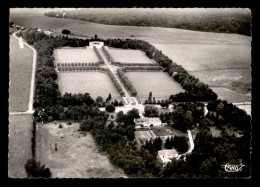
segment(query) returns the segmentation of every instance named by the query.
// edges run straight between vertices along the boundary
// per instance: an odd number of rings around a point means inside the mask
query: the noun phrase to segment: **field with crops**
[[[123,49],[109,48],[109,52],[115,62],[130,63],[145,63],[149,64],[151,63],[155,63],[148,58],[145,53],[139,50],[125,49]]]
[[[158,99],[160,100],[169,98],[171,94],[176,94],[184,91],[167,73],[161,72],[128,72],[124,74],[129,78],[129,79],[132,83],[138,94],[137,97],[143,102],[148,99],[149,93],[152,92],[152,96],[157,100]]]
[[[61,72],[60,74],[59,72],[59,84],[60,90],[63,96],[66,92],[74,94],[77,93],[88,93],[90,94],[92,98],[96,98],[98,96],[102,96],[105,100],[108,96],[111,92],[112,100],[121,98],[113,83],[110,79],[110,78],[106,73],[96,72],[64,72],[66,73]]]
[[[36,135],[37,139],[37,152],[36,159],[50,169],[52,173],[52,177],[57,178],[115,178],[126,177],[122,170],[112,165],[109,161],[108,156],[104,152],[100,151],[93,138],[91,134],[82,134],[78,131],[79,127],[79,123],[72,123],[71,125],[67,125],[67,123],[47,123],[49,124],[40,125]],[[63,128],[59,128],[59,124],[61,124]],[[55,143],[56,145],[57,151],[55,151]]]
[[[9,79],[9,111],[26,111],[28,108],[28,104],[30,96],[30,91],[31,81],[33,62],[33,52],[30,48],[25,45],[24,44],[24,48],[20,48],[18,40],[11,35],[10,38],[10,52],[9,50],[10,59],[9,68],[10,66]]]
[[[55,62],[58,63],[67,63],[84,62],[98,62],[98,57],[95,52],[94,49],[90,48],[62,48],[60,49],[55,49],[54,53],[55,55]]]
[[[233,91],[226,88],[218,87],[211,87],[214,92],[218,95],[218,99],[223,99],[227,100],[227,101],[232,103],[247,102],[251,102],[251,96],[247,95],[241,94],[234,92]]]
[[[19,177],[20,178],[25,178],[27,177],[26,172],[24,168],[24,165],[28,159],[31,159],[32,155],[31,147],[32,127],[32,115],[9,115],[9,130],[8,159],[8,177],[15,178]]]

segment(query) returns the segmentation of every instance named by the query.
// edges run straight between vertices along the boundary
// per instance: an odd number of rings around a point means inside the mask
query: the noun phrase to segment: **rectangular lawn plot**
[[[155,63],[148,58],[145,53],[139,50],[125,49],[121,49],[109,48],[109,52],[115,62],[128,63],[146,63],[148,64]]]
[[[98,57],[95,52],[94,49],[90,48],[63,48],[59,49],[55,49],[55,61],[61,63],[67,63],[84,62],[97,62],[99,61]]]
[[[108,75],[104,73],[98,72],[62,72],[60,73],[59,74],[59,84],[60,90],[63,96],[66,92],[69,93],[73,93],[71,94],[80,93],[88,93],[92,96],[91,97],[95,99],[97,96],[101,96],[105,100],[111,92],[112,100],[121,98],[113,83]]]
[[[149,93],[152,92],[152,96],[157,100],[158,99],[167,99],[169,98],[171,94],[176,94],[180,92],[184,92],[184,90],[167,74],[163,72],[128,72],[124,74],[129,78],[129,79],[132,83],[138,94],[138,98],[143,102],[147,99],[148,99]]]

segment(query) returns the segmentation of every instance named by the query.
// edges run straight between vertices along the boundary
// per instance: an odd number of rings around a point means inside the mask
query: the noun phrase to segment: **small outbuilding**
[[[104,47],[104,42],[96,41],[91,41],[93,42],[89,42],[89,48],[93,48],[95,46],[97,48],[102,48],[103,45]]]
[[[167,150],[162,150],[158,151],[158,156],[164,164],[168,163],[169,161],[170,163],[172,158],[177,158],[178,156],[178,152],[174,149],[171,149]]]

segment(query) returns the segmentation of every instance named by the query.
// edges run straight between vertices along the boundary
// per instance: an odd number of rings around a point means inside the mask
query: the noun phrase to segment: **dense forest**
[[[161,114],[152,106],[145,106],[145,116],[159,116],[163,122],[183,131],[196,128],[198,132],[195,138],[195,148],[191,155],[187,155],[186,160],[181,159],[175,160],[163,167],[161,163],[157,161],[157,153],[163,147],[160,138],[146,142],[139,150],[134,140],[135,136],[134,119],[139,117],[139,111],[136,109],[132,109],[125,114],[121,111],[117,112],[116,125],[111,121],[109,125],[105,125],[110,115],[105,111],[100,111],[98,107],[105,102],[101,97],[94,99],[87,93],[83,94],[73,94],[68,93],[62,96],[58,89],[57,78],[57,74],[54,69],[53,56],[53,49],[57,47],[75,45],[86,45],[89,41],[85,40],[69,39],[65,37],[48,37],[37,32],[25,32],[17,35],[23,36],[24,39],[34,45],[38,53],[37,60],[37,67],[34,105],[35,111],[34,116],[35,120],[46,122],[56,120],[64,120],[80,122],[80,131],[84,132],[90,131],[101,150],[105,151],[108,155],[112,163],[122,168],[127,175],[131,177],[153,178],[155,177],[172,178],[201,178],[246,177],[250,176],[250,146],[251,118],[242,110],[233,105],[221,100],[213,100],[208,103],[207,108],[209,112],[205,117],[204,112],[204,105],[196,102],[180,103],[175,105],[176,110],[172,112]],[[28,176],[37,177],[51,177],[51,171],[43,165],[33,159],[29,159],[25,166]],[[242,172],[234,173],[226,173],[221,166],[227,163],[232,164],[243,163],[245,166]],[[187,146],[179,146],[185,144],[183,137],[176,140],[168,140],[167,147],[176,147],[182,153]],[[221,136],[217,137],[213,137],[209,127],[213,126],[221,130]],[[235,134],[230,134],[226,131],[231,128],[242,132],[238,138]],[[166,64],[162,66],[167,68],[173,66],[161,60],[160,64]],[[109,103],[109,107],[114,110],[113,105],[120,104],[114,101]],[[106,102],[112,98],[109,93]],[[172,62],[165,58],[163,59],[167,62]],[[141,48],[145,45],[138,44]]]
[[[177,28],[191,30],[211,32],[215,32],[236,33],[251,36],[251,13],[249,9],[235,8],[199,8],[187,8],[183,9],[177,8],[118,8],[87,8],[85,9],[54,11],[45,13],[46,16],[61,18],[66,17],[64,18],[69,18],[82,20],[104,24],[115,25],[142,26],[149,26],[173,28]]]

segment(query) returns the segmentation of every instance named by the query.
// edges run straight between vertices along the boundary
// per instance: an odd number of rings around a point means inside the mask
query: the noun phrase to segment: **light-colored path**
[[[26,113],[32,114],[34,112],[33,107],[34,90],[35,76],[36,65],[37,57],[37,53],[35,49],[31,46],[25,42],[23,40],[23,43],[31,49],[32,49],[34,54],[33,55],[33,62],[32,75],[31,82],[30,93],[30,97],[28,105],[28,110],[25,112],[20,113],[22,112],[18,113],[20,114],[28,114]],[[18,41],[19,39],[16,35],[17,32],[20,32],[18,31],[14,33],[13,34],[13,35]],[[12,113],[15,114],[15,112]]]
[[[111,64],[107,59],[102,49],[98,49],[103,58],[106,65],[111,71],[114,75],[116,79],[122,88],[125,93],[125,97],[129,98],[130,97],[131,97],[120,80],[116,72],[117,68],[116,69],[114,65],[112,68]]]
[[[189,146],[190,144],[189,148],[190,149],[186,152],[182,154],[179,154],[177,159],[178,159],[182,156],[184,156],[191,153],[194,149],[195,146],[194,143],[191,131],[189,130],[187,130],[187,132],[189,140]]]

